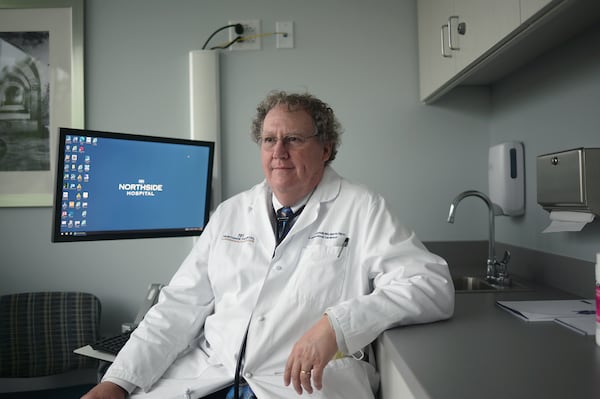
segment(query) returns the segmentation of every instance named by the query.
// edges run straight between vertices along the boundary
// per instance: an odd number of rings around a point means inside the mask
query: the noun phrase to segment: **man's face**
[[[310,115],[304,110],[289,111],[287,105],[283,104],[270,109],[263,122],[262,138],[276,139],[276,143],[272,147],[263,142],[261,148],[262,167],[268,183],[280,202],[287,206],[292,205],[311,192],[321,179],[324,173],[325,165],[331,154],[331,145],[322,143],[319,138],[313,137],[316,131],[314,123]],[[293,143],[285,143],[283,138],[287,136],[293,136],[303,139]]]

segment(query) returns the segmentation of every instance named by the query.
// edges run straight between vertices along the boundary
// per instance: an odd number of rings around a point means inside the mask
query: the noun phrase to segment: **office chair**
[[[73,353],[74,349],[96,341],[99,329],[101,306],[99,299],[92,294],[76,292],[37,292],[33,293],[20,293],[0,296],[0,399],[36,397],[77,398],[97,382],[97,360]]]

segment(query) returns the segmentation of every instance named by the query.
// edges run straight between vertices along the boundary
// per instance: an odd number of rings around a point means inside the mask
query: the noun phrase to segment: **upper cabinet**
[[[524,22],[546,6],[552,2],[552,0],[520,0],[521,21]]]
[[[558,44],[598,20],[600,15],[600,1],[596,0],[418,0],[418,31],[420,86],[420,98],[426,103],[431,103],[459,84],[488,84],[498,79],[549,48]]]
[[[425,100],[464,69],[481,55],[518,26],[520,22],[519,0],[418,0],[419,54],[421,99]]]
[[[449,31],[453,43],[452,56],[457,58],[457,69],[462,70],[478,58],[520,25],[520,19],[519,0],[454,0],[454,13],[448,20]]]
[[[451,1],[433,0],[418,0],[418,33],[420,86],[421,100],[426,101],[436,90],[452,79],[456,72],[456,58],[452,56],[449,44],[449,31],[448,22],[453,13],[453,7]]]

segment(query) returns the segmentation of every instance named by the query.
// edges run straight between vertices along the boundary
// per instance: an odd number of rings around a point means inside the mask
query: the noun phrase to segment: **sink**
[[[456,291],[471,291],[494,290],[494,287],[482,278],[478,277],[466,276],[462,276],[453,278],[454,287]]]
[[[514,282],[514,280],[510,286],[501,286],[489,283],[484,277],[470,276],[462,276],[458,277],[454,277],[453,281],[456,293],[471,292],[500,292],[523,291],[529,291],[530,288],[520,283]]]

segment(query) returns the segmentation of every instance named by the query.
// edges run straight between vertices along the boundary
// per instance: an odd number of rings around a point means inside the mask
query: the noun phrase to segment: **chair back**
[[[73,350],[98,340],[101,309],[100,300],[92,294],[77,292],[36,292],[34,293],[21,293],[0,296],[0,378],[35,377],[54,375],[77,369],[97,367],[97,360],[75,354]]]

